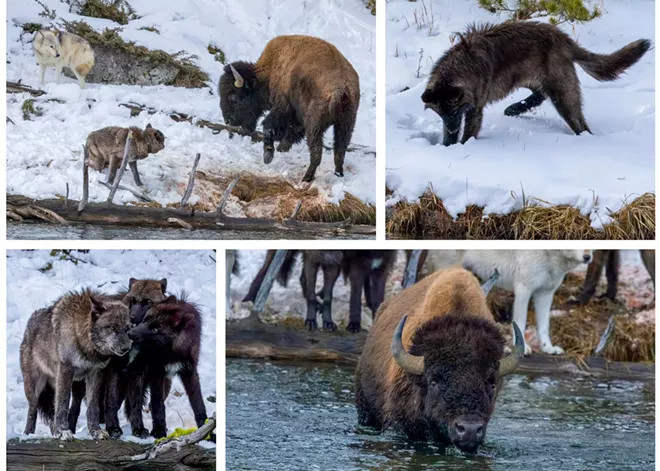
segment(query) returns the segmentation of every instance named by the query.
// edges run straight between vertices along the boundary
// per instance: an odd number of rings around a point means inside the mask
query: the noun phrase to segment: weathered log
[[[217,212],[190,211],[176,208],[158,208],[124,205],[110,205],[103,203],[88,203],[83,212],[78,212],[77,208],[78,202],[72,201],[68,209],[64,209],[60,199],[33,200],[20,195],[7,195],[7,210],[24,218],[24,222],[38,220],[55,221],[52,217],[46,219],[42,209],[47,209],[61,218],[63,222],[103,225],[172,228],[169,218],[177,218],[197,229],[264,231],[281,231],[304,232],[329,235],[344,234],[367,235],[375,235],[376,231],[374,226],[354,225],[347,222],[329,223],[303,222],[292,220],[281,221],[265,218],[241,218],[229,217]],[[41,219],[36,215],[44,215]],[[33,208],[40,208],[40,211]]]
[[[216,450],[193,446],[184,446],[179,449],[172,449],[147,461],[137,461],[130,458],[145,452],[151,446],[116,440],[109,441],[77,440],[69,443],[51,439],[39,441],[22,441],[14,439],[7,441],[7,471],[142,471],[146,469],[157,471],[175,471],[216,470]]]
[[[245,320],[227,321],[226,336],[226,357],[277,360],[314,361],[332,362],[337,364],[356,365],[367,337],[366,332],[351,334],[341,332],[309,331],[301,326],[297,328]],[[516,372],[521,374],[536,375],[561,375],[568,374],[590,376],[601,379],[611,379],[655,381],[655,368],[653,364],[639,363],[612,362],[596,357],[590,357],[579,363],[567,356],[555,356],[536,353],[523,359]]]
[[[197,153],[195,158],[191,172],[189,178],[188,184],[185,192],[180,204],[182,208],[186,205],[189,199],[192,194],[194,186],[196,171],[199,162],[201,157],[201,153]]]
[[[28,93],[36,97],[41,96],[46,94],[47,92],[37,89],[15,82],[6,81],[6,93]]]

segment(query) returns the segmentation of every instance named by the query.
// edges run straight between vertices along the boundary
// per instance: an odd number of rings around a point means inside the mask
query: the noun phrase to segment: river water
[[[450,470],[519,471],[654,470],[654,385],[650,383],[622,381],[603,382],[566,376],[553,378],[513,375],[508,377],[498,399],[495,413],[489,425],[485,445],[476,456],[466,456],[451,446],[445,449],[426,443],[409,443],[402,436],[390,431],[380,433],[358,426],[353,395],[353,368],[332,365],[230,360],[227,364],[227,470],[233,471],[380,470]]]

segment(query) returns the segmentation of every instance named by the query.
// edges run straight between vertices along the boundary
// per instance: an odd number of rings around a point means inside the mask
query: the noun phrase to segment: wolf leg
[[[526,326],[529,302],[531,295],[529,289],[523,286],[514,286],[514,296],[513,319],[519,327],[524,337]],[[525,355],[527,356],[532,353],[531,347],[527,343],[525,339]]]
[[[618,273],[620,262],[620,255],[618,249],[610,251],[606,266],[607,289],[604,297],[614,301],[617,295]]]
[[[606,251],[594,251],[592,262],[588,265],[587,272],[581,293],[577,299],[577,304],[582,305],[587,304],[594,294],[601,276],[604,263],[604,258],[607,257]]]
[[[318,303],[315,292],[316,281],[319,264],[304,253],[303,258],[303,268],[300,279],[303,295],[307,303],[307,314],[305,322],[305,326],[310,330],[315,330],[317,327],[317,321]]]
[[[24,389],[26,397],[28,401],[28,412],[24,434],[32,434],[35,432],[38,413],[38,395],[35,386],[34,380],[29,373],[24,376]]]
[[[103,377],[102,370],[97,369],[90,372],[85,379],[86,389],[87,411],[87,427],[91,437],[96,440],[103,440],[109,438],[108,432],[100,428],[100,418],[99,420],[101,396],[103,392]]]
[[[363,269],[355,263],[352,263],[349,269],[350,290],[349,313],[349,323],[347,327],[347,330],[352,333],[358,333],[361,329],[361,313],[362,303],[361,303],[363,287],[364,287],[365,279],[368,275],[364,273]]]
[[[549,333],[550,323],[550,313],[553,297],[555,290],[542,290],[536,291],[533,295],[538,337],[540,343],[540,347],[543,352],[549,354],[562,354],[565,352],[561,347],[552,345]]]
[[[164,386],[163,382],[165,374],[159,371],[157,372],[151,372],[150,384],[151,408],[153,426],[151,434],[154,438],[163,438],[167,436],[166,415],[164,400]]]
[[[75,381],[72,386],[72,400],[68,415],[69,430],[73,433],[76,434],[77,422],[80,414],[81,406],[83,400],[85,396],[85,383],[82,381]]]
[[[143,183],[141,182],[137,166],[137,161],[133,161],[128,163],[129,166],[135,182],[138,187],[142,187]]]
[[[62,66],[60,65],[56,65],[55,67],[56,83],[59,84],[60,82],[61,74],[62,70]]]
[[[109,164],[109,168],[107,180],[107,183],[111,185],[113,184],[118,168],[118,163],[119,161],[117,157],[113,155],[111,155]]]
[[[466,112],[466,118],[463,136],[461,140],[461,144],[465,144],[471,137],[477,138],[482,125],[483,117],[483,108],[475,108],[477,109]]]
[[[585,131],[591,133],[586,123],[582,110],[582,102],[580,84],[574,67],[571,63],[571,67],[559,67],[563,74],[559,77],[549,77],[547,83],[542,86],[558,112],[575,134],[578,135]]]
[[[192,371],[186,368],[185,368],[178,373],[183,384],[195,417],[195,420],[198,427],[202,426],[206,420],[207,416],[201,389],[199,377],[197,371],[193,369]]]
[[[503,113],[507,116],[517,116],[527,112],[532,109],[539,106],[544,102],[547,97],[540,89],[531,89],[532,93],[531,95],[524,99],[507,107]]]
[[[105,390],[105,418],[106,430],[111,438],[119,438],[122,434],[122,430],[119,423],[118,414],[124,394],[120,379],[120,373],[117,368],[111,366],[105,370],[107,379]]]
[[[324,282],[322,294],[323,300],[322,310],[323,328],[332,331],[336,331],[336,325],[333,321],[332,316],[332,306],[333,288],[340,274],[340,266],[333,264],[323,266]]]
[[[144,370],[140,371],[130,370],[128,375],[132,378],[131,388],[127,388],[125,411],[128,420],[131,425],[133,435],[140,438],[148,438],[149,432],[144,426],[142,414],[142,408],[144,403],[145,389],[145,385]]]
[[[71,366],[63,363],[59,363],[56,380],[55,407],[55,418],[52,429],[53,436],[62,440],[69,441],[73,440],[73,435],[68,429],[68,416],[69,404],[72,390],[74,371]]]
[[[44,85],[45,81],[45,74],[47,67],[46,65],[40,64],[40,84],[43,85]]]

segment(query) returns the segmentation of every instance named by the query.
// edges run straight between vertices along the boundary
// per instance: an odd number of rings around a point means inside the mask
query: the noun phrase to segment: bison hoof
[[[335,323],[331,321],[324,321],[323,325],[323,329],[326,330],[330,330],[328,331],[334,332],[336,329],[337,328]]]
[[[151,436],[152,436],[157,439],[166,437],[167,433],[166,428],[161,426],[156,426],[152,429]]]
[[[90,436],[95,440],[105,440],[109,438],[110,438],[110,436],[106,430],[101,429],[97,429],[90,432]]]
[[[347,327],[347,330],[351,333],[359,333],[361,329],[361,327],[360,323],[358,323],[350,322]]]
[[[144,439],[148,438],[150,435],[149,431],[145,428],[140,428],[132,431],[132,435],[139,438]]]
[[[285,141],[281,141],[277,147],[276,150],[279,152],[288,152],[291,148],[292,147],[291,143]]]
[[[305,322],[305,327],[309,328],[307,329],[311,331],[318,329],[317,328],[317,321],[315,320],[306,319]]]
[[[123,433],[122,429],[119,427],[106,427],[106,431],[107,431],[110,437],[116,439],[121,437]]]
[[[270,164],[272,161],[274,157],[274,150],[271,146],[271,148],[264,149],[264,153],[263,155],[265,164]]]
[[[73,441],[74,439],[74,434],[69,430],[59,430],[61,431],[57,431],[54,435],[54,438],[58,439],[62,441]]]

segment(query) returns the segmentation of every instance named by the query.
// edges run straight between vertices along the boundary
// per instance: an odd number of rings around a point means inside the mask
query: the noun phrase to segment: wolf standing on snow
[[[595,54],[581,47],[568,35],[555,26],[536,22],[505,22],[501,24],[470,25],[464,34],[458,34],[459,42],[448,50],[436,63],[422,97],[425,107],[434,110],[443,119],[444,133],[443,144],[447,146],[457,143],[463,115],[466,115],[462,143],[477,137],[482,125],[484,107],[489,104],[504,98],[518,88],[528,88],[533,92],[530,97],[507,108],[505,115],[516,116],[542,104],[549,97],[557,111],[576,135],[590,131],[583,116],[580,83],[573,63],[578,64],[592,77],[599,81],[613,81],[639,60],[651,47],[651,41],[644,39],[637,40],[610,54]]]
[[[53,437],[65,440],[72,440],[80,404],[84,396],[87,401],[87,427],[92,439],[108,439],[108,433],[100,428],[100,405],[103,392],[102,371],[108,364],[113,356],[122,356],[129,352],[132,343],[128,336],[129,326],[129,310],[123,303],[96,291],[85,290],[64,295],[51,307],[36,311],[29,320],[20,349],[20,361],[28,407],[28,413],[25,434],[34,434],[38,411],[50,426]],[[69,408],[71,398],[78,409]]]
[[[56,83],[60,83],[60,77],[63,66],[70,68],[78,80],[80,88],[86,88],[85,78],[94,66],[94,53],[89,43],[80,36],[62,31],[41,30],[36,32],[33,41],[33,49],[37,60],[40,66],[40,84],[43,85],[46,68],[54,65],[56,72]]]
[[[138,172],[137,161],[144,159],[151,153],[155,154],[164,149],[165,137],[162,132],[148,124],[144,130],[137,127],[124,128],[120,127],[106,127],[93,132],[88,135],[86,143],[86,150],[89,160],[89,166],[98,171],[102,171],[109,166],[108,183],[112,184],[123,159],[124,152],[129,130],[133,131],[133,136],[129,148],[128,163],[137,186],[143,186]]]

